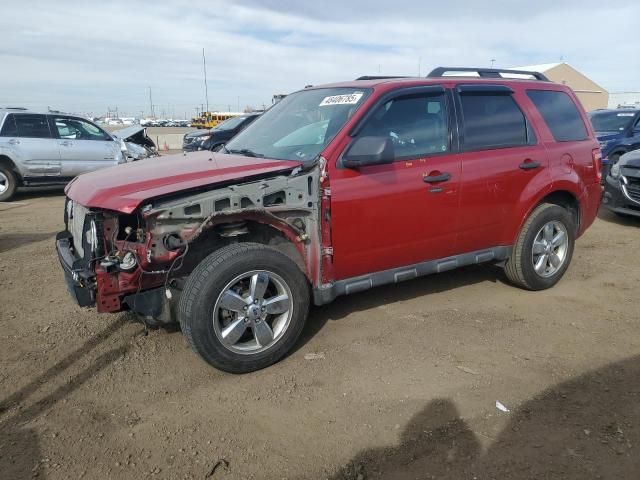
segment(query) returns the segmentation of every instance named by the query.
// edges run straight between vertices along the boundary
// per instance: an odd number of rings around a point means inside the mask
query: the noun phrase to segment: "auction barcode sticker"
[[[339,95],[325,97],[319,105],[320,106],[338,105],[345,104],[357,104],[363,95],[363,92],[354,92],[356,93]]]

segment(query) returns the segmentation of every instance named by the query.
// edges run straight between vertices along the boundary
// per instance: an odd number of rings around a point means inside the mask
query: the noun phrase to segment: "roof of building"
[[[566,62],[558,62],[556,63],[552,63],[532,65],[522,66],[511,67],[511,69],[517,70],[521,70],[538,72],[543,73],[563,64],[566,64]]]

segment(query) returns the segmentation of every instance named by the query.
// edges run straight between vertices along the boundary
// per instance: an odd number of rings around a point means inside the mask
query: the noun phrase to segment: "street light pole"
[[[147,88],[149,89],[149,93],[150,109],[152,118],[156,119],[155,118],[155,115],[153,106],[152,97],[152,90],[150,86]]]
[[[203,62],[204,82],[205,89],[205,93],[207,112],[209,111],[208,94],[207,78],[206,65],[205,49],[204,46],[202,50]]]

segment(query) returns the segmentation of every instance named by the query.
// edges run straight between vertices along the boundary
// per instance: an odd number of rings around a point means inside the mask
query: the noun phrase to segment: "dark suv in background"
[[[603,162],[603,173],[608,173],[612,165],[618,162],[621,156],[626,153],[640,148],[640,109],[619,108],[621,109],[602,110],[590,111],[589,116],[602,150]]]
[[[254,121],[261,113],[252,113],[231,118],[219,124],[212,129],[205,131],[198,131],[186,134],[183,139],[183,151],[209,150],[213,150],[222,145],[228,141]]]

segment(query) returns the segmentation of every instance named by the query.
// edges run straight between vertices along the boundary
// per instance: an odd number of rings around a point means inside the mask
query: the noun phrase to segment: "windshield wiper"
[[[264,155],[260,153],[255,152],[250,149],[227,149],[225,148],[226,151],[232,154],[238,154],[250,157],[264,158]]]

